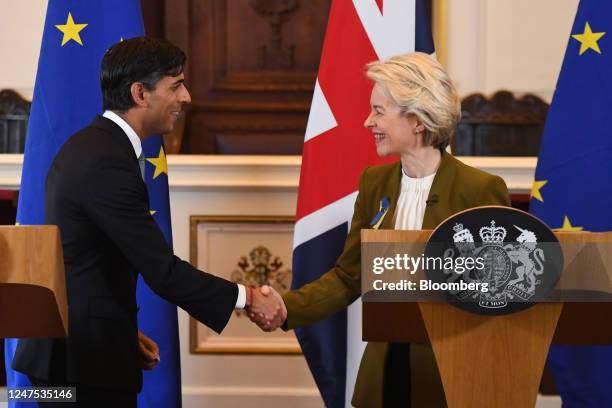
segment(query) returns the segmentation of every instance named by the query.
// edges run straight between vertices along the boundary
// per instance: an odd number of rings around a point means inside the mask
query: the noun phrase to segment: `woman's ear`
[[[415,133],[421,133],[425,131],[425,126],[418,116],[411,114],[411,116],[410,116],[413,121],[413,129]]]
[[[131,96],[136,106],[145,107],[148,105],[145,95],[146,90],[144,86],[141,82],[135,82],[131,84],[130,89]]]

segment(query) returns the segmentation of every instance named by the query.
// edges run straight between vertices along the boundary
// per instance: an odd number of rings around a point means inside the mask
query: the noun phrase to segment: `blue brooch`
[[[370,226],[374,229],[379,229],[390,206],[390,202],[388,197],[384,196],[381,200],[379,206],[379,210],[370,223]]]

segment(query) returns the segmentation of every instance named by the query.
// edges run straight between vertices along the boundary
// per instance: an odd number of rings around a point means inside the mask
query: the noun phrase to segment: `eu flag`
[[[612,2],[605,0],[581,0],[571,32],[556,90],[549,111],[534,181],[530,210],[552,227],[568,231],[612,231],[612,179],[609,175],[612,161],[612,90],[610,79],[612,72]],[[590,347],[552,346],[548,360],[565,407],[612,407],[612,347]]]
[[[139,0],[107,0],[83,1],[49,0],[43,35],[25,151],[17,218],[19,224],[44,224],[44,188],[47,171],[60,147],[73,134],[90,123],[96,115],[102,113],[102,101],[99,79],[101,61],[106,49],[123,39],[142,36],[144,32]],[[143,389],[138,400],[141,407],[157,406],[164,407],[181,406],[179,345],[176,307],[157,297],[140,278],[138,286],[139,329],[159,344],[161,362],[153,371],[145,373]],[[153,216],[171,245],[171,234],[166,160],[161,137],[157,136],[147,140],[142,146],[147,160],[146,177]],[[28,386],[27,377],[10,369],[17,341],[7,338],[5,350],[8,386]]]

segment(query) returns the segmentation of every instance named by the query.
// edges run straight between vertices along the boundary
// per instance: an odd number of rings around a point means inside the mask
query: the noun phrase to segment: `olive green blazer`
[[[399,161],[395,163],[367,168],[362,174],[350,229],[344,248],[334,267],[318,279],[297,290],[288,292],[283,296],[288,312],[287,320],[283,328],[287,330],[308,325],[333,314],[348,306],[361,295],[360,230],[370,228],[371,221],[379,211],[380,203],[384,196],[390,199],[390,207],[380,225],[380,229],[393,229],[395,208],[400,193],[401,177],[401,165]],[[510,205],[508,191],[503,179],[466,165],[448,153],[443,151],[441,162],[432,184],[428,198],[431,202],[426,208],[422,229],[432,229],[448,217],[462,210],[483,205]],[[368,343],[364,353],[356,382],[352,402],[355,407],[382,407],[384,369],[388,343]],[[412,394],[413,408],[420,406],[432,407],[445,405],[442,387],[431,348],[412,345],[411,350]]]

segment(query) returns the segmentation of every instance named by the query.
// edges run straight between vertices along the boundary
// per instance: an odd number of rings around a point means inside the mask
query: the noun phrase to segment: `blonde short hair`
[[[417,52],[393,57],[385,61],[377,61],[367,64],[366,76],[380,86],[401,110],[407,114],[414,114],[425,126],[424,144],[442,149],[447,147],[455,130],[457,124],[461,116],[461,108],[460,99],[454,86],[444,68],[432,57],[424,53]]]

